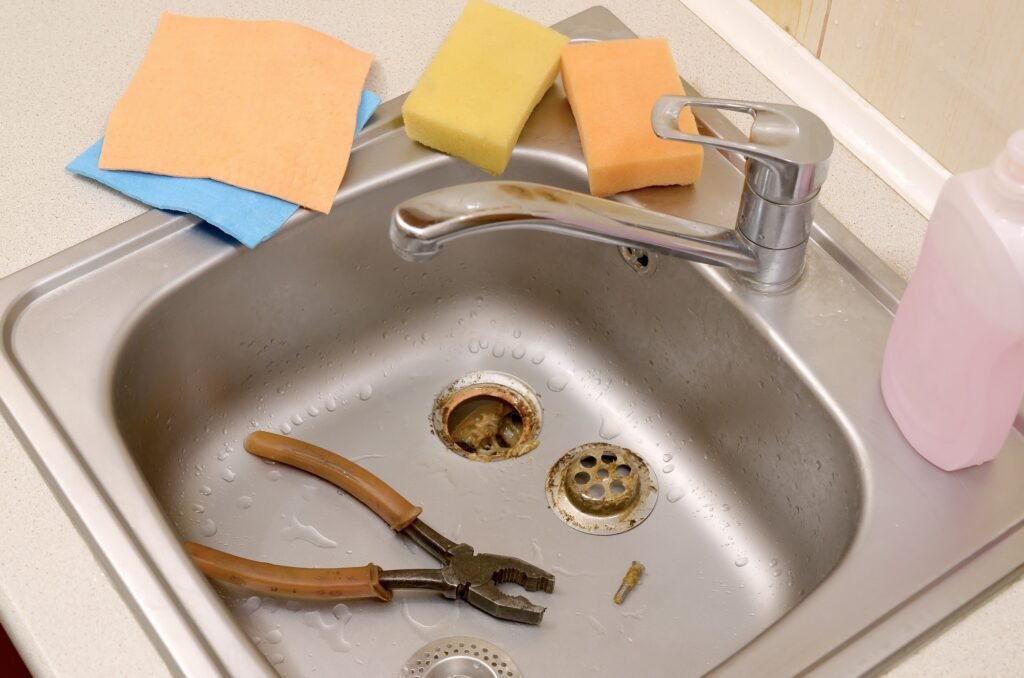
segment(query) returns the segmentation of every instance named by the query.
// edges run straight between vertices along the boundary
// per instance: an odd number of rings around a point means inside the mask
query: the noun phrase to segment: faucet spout
[[[420,195],[397,205],[392,214],[390,234],[394,250],[408,261],[428,261],[449,241],[471,234],[514,229],[530,229],[562,234],[614,245],[646,249],[714,265],[726,266],[749,275],[756,272],[759,266],[753,247],[733,229],[725,229],[575,192],[532,183],[507,181],[488,181],[453,186]]]

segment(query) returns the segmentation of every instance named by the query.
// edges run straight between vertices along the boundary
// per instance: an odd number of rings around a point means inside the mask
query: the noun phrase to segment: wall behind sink
[[[1020,35],[1024,20],[1024,1],[1014,0],[751,0],[942,164],[955,173],[987,164],[1004,144],[1012,130],[1024,127],[1024,41]]]

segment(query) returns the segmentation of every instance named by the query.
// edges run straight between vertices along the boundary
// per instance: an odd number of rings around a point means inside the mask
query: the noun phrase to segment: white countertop
[[[141,213],[147,208],[91,182],[70,175],[62,167],[101,135],[108,113],[127,84],[147,46],[160,12],[290,20],[327,32],[377,56],[367,85],[386,100],[409,90],[463,5],[463,0],[359,0],[288,3],[269,0],[137,0],[131,3],[82,2],[8,3],[0,27],[0,278]],[[166,666],[6,423],[0,418],[0,594],[0,619],[36,676],[167,676]],[[683,75],[706,96],[783,101],[785,96],[677,0],[605,0],[605,5],[640,35],[668,37]],[[1022,675],[1024,665],[1024,585],[1018,581],[893,670],[890,675]],[[924,219],[842,147],[838,147],[821,203],[903,276],[913,267],[923,233]],[[502,4],[544,23],[553,23],[594,4],[596,0],[503,0]]]

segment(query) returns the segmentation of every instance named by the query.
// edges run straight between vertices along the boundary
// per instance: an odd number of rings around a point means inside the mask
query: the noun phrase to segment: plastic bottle
[[[907,440],[921,455],[943,470],[957,470],[994,460],[1011,429],[1024,392],[1024,130],[1018,130],[990,167],[954,176],[944,186],[929,223],[921,255],[895,317],[885,352],[881,383],[885,403]]]

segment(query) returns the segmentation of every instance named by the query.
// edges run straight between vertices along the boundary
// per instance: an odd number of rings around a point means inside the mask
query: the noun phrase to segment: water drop
[[[192,505],[192,511],[195,513],[200,514],[205,512],[205,506],[197,503]]]
[[[672,464],[668,464],[664,466],[662,470],[664,474],[669,474],[673,472],[674,470],[674,465]]]
[[[320,548],[335,548],[337,543],[320,533],[315,527],[301,523],[296,517],[292,516],[290,525],[283,529],[281,533],[282,538],[288,541],[302,540]]]
[[[516,338],[520,338],[522,335],[522,330],[518,328],[513,331],[513,337]]]
[[[267,475],[268,479],[272,482],[278,481],[281,477],[281,472],[275,469],[271,469],[273,470],[268,471]]]
[[[536,365],[539,365],[543,363],[546,357],[544,353],[538,353],[531,358],[531,362]]]
[[[219,461],[223,461],[233,452],[233,448],[229,445],[225,443],[224,449],[218,453],[217,457]]]
[[[667,463],[668,462],[669,462],[673,459],[673,455],[668,453],[667,453],[663,455],[663,461]]]
[[[267,661],[273,665],[278,665],[284,662],[285,658],[282,654],[278,653],[274,653],[266,655]]]
[[[337,401],[333,396],[326,401],[325,405],[325,409],[329,412],[333,412],[337,409],[337,405],[338,405]]]
[[[201,534],[205,537],[210,537],[214,536],[217,532],[217,527],[215,522],[211,519],[207,519],[201,523],[200,528]]]
[[[208,486],[204,485],[199,488],[198,492],[202,495],[206,496],[210,496],[212,493],[212,489]]]
[[[359,388],[358,395],[359,399],[363,401],[368,401],[372,397],[373,391],[372,385],[368,384],[364,384]]]
[[[485,349],[489,347],[490,343],[489,344],[489,339],[486,337],[481,337],[479,340],[479,346],[483,349]]]
[[[282,434],[287,435],[291,433],[293,429],[289,422],[283,422],[279,428]]]
[[[257,611],[260,607],[262,603],[262,599],[258,596],[251,596],[245,600],[241,607],[241,609],[245,614],[250,615]]]
[[[566,388],[569,382],[568,374],[562,373],[553,376],[547,380],[547,385],[548,389],[553,392],[561,392]]]
[[[238,508],[243,509],[247,509],[251,507],[253,503],[253,498],[247,495],[243,495],[238,497],[235,503]]]
[[[666,498],[669,503],[674,503],[680,500],[684,496],[685,492],[680,488],[671,488],[667,494]]]
[[[317,490],[317,485],[303,485],[300,493],[303,499],[307,501],[311,501]]]
[[[749,560],[746,556],[738,556],[734,562],[735,567],[743,567],[748,564]]]
[[[722,504],[721,509],[723,512],[727,512],[731,510],[731,506],[730,505],[726,503],[727,504]],[[774,560],[772,564],[774,565]]]
[[[236,478],[236,474],[229,468],[226,467],[222,470],[221,475],[222,479],[226,482],[232,482]]]
[[[500,358],[504,356],[506,350],[504,344],[500,341],[496,341],[492,350],[492,355],[497,358]]]
[[[283,637],[282,633],[277,629],[273,629],[265,634],[264,638],[267,642],[272,644],[276,644],[280,643]]]
[[[524,357],[526,352],[524,348],[516,346],[518,347],[513,348],[511,354],[514,359],[519,360]]]
[[[291,422],[296,426],[300,426],[304,422],[302,415],[295,413],[291,418]]]
[[[621,432],[618,422],[606,414],[602,419],[601,425],[599,429],[599,434],[602,439],[611,440],[619,436]]]
[[[320,414],[320,410],[315,406],[311,406],[307,408],[307,412],[310,417],[315,417]]]

